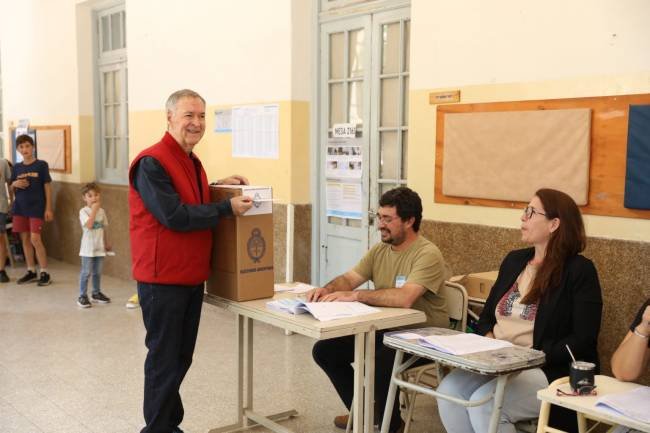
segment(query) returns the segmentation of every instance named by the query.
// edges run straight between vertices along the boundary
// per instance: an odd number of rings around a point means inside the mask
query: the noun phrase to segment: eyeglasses
[[[387,225],[391,223],[395,218],[395,217],[384,215],[379,214],[381,213],[376,213],[375,216],[378,221],[383,224]]]
[[[536,214],[544,216],[548,215],[539,211],[534,208],[535,207],[530,206],[526,206],[523,210],[524,215],[527,220],[531,218],[532,218],[532,216]]]
[[[582,386],[575,390],[571,390],[571,392],[566,392],[560,389],[556,389],[556,396],[593,396],[597,395],[596,385],[588,385],[586,386]]]

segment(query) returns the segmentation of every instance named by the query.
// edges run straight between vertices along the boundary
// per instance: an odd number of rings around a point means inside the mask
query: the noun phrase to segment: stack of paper
[[[432,348],[442,352],[454,355],[462,355],[479,352],[505,348],[514,346],[510,342],[487,337],[480,336],[476,334],[461,333],[453,335],[432,335],[420,338],[419,343],[421,346]]]
[[[622,415],[644,423],[650,423],[650,387],[644,386],[640,386],[629,391],[613,394],[604,395],[597,400],[596,407],[606,412],[612,412],[618,416]]]
[[[274,292],[287,292],[294,293],[298,294],[305,293],[315,288],[315,286],[303,283],[275,283],[274,286]]]
[[[267,302],[267,308],[277,311],[285,312],[293,314],[311,313],[315,318],[321,321],[326,321],[343,318],[352,317],[375,313],[381,311],[376,308],[364,304],[359,302],[305,302],[298,298],[285,298]]]

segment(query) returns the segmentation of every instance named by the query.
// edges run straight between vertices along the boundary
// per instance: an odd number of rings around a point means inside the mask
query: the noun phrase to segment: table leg
[[[549,418],[551,404],[549,402],[542,400],[538,422],[536,433],[545,433]]]
[[[381,425],[381,433],[388,433],[388,430],[391,420],[393,408],[395,402],[395,398],[397,390],[397,383],[393,380],[397,374],[403,358],[404,352],[400,350],[396,350],[396,353],[394,361],[394,366],[391,375],[391,381],[389,387],[386,404]]]
[[[227,433],[245,431],[260,425],[264,426],[276,432],[287,433],[292,431],[274,421],[290,418],[298,414],[296,410],[291,410],[266,416],[253,412],[253,319],[238,314],[236,320],[238,352],[237,358],[237,422],[233,424],[222,427],[211,429],[209,433]]]
[[[374,387],[375,365],[375,336],[376,332],[374,327],[366,333],[365,350],[365,370],[364,409],[364,433],[373,433],[374,429]]]
[[[355,335],[354,364],[354,372],[353,407],[352,411],[353,415],[353,433],[362,433],[363,429],[364,411],[364,403],[365,399],[364,394],[365,341],[365,333],[360,333]]]
[[[509,375],[505,374],[497,377],[497,383],[493,399],[493,409],[490,421],[488,433],[496,433],[497,431],[503,404],[504,392],[507,381]]]
[[[246,378],[245,380],[246,390],[246,397],[244,411],[244,416],[246,410],[253,411],[253,320],[247,317],[245,320],[245,333],[244,337],[245,345]],[[249,418],[245,415],[244,425],[249,425]]]

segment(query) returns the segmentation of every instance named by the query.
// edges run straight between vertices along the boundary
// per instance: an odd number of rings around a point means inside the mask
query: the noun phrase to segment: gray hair
[[[177,102],[182,98],[197,98],[201,100],[205,107],[206,103],[204,98],[196,92],[192,90],[188,89],[184,89],[173,92],[168,98],[166,102],[166,108],[167,112],[175,112]]]

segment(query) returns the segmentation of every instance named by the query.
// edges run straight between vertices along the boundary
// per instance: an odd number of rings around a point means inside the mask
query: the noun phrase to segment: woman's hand
[[[637,326],[636,331],[646,336],[650,336],[650,305],[646,307],[642,316],[641,322]]]

